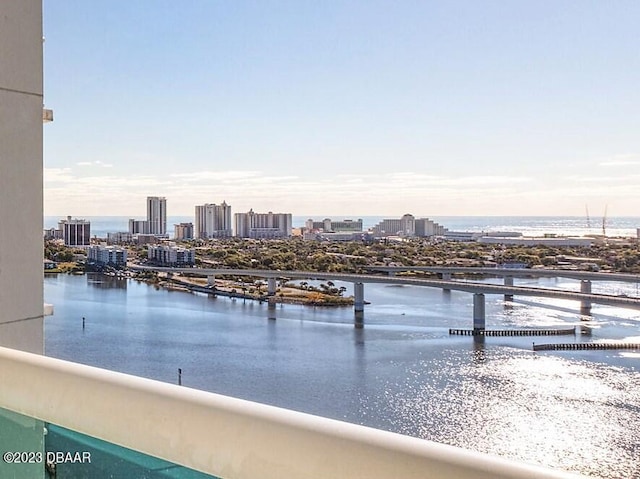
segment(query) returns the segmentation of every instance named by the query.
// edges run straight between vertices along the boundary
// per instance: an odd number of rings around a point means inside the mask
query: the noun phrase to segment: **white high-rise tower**
[[[195,237],[204,239],[211,238],[223,238],[232,236],[231,206],[224,202],[220,205],[212,204],[199,205],[195,206]]]
[[[166,197],[147,197],[147,218],[149,234],[162,235],[166,234],[167,217],[166,210]]]

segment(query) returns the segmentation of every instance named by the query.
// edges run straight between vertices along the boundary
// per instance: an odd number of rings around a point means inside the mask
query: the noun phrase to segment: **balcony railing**
[[[383,431],[110,371],[0,347],[0,407],[95,438],[224,479],[407,478],[559,478],[578,477],[563,472],[506,460],[454,447]]]

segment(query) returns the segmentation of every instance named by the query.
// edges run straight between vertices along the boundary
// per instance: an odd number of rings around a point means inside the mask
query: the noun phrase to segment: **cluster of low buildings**
[[[347,219],[340,221],[333,221],[327,217],[321,221],[307,220],[301,234],[305,240],[313,240],[324,241],[328,240],[339,241],[366,241],[380,238],[397,237],[403,238],[418,237],[432,237],[444,234],[446,228],[427,218],[416,219],[412,214],[405,214],[400,218],[384,219],[368,231],[364,231],[362,219],[355,220]]]
[[[147,261],[152,264],[164,266],[193,266],[195,263],[195,249],[191,248],[185,248],[171,243],[167,244],[149,245],[147,249]],[[103,243],[98,245],[92,245],[87,248],[87,263],[101,267],[108,266],[116,268],[126,266],[128,253],[125,247]]]
[[[559,236],[551,234],[538,237],[527,237],[519,232],[502,232],[498,231],[492,232],[446,231],[443,236],[443,240],[461,242],[474,242],[488,244],[518,246],[535,246],[580,247],[584,246],[589,247],[595,243],[596,239],[592,237],[577,237]]]

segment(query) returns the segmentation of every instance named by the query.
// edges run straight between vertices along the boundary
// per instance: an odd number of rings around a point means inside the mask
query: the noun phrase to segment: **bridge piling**
[[[355,282],[354,285],[354,324],[355,328],[359,329],[363,328],[364,324],[364,284],[361,282]]]
[[[592,290],[592,285],[591,280],[581,280],[580,287],[580,293],[591,294]],[[583,315],[591,315],[591,301],[587,300],[581,300],[580,313]]]
[[[452,278],[452,274],[449,272],[443,272],[442,275],[442,280],[447,281],[451,281]],[[443,292],[445,293],[449,293],[452,291],[448,288],[443,288]]]
[[[277,282],[275,277],[269,277],[267,281],[268,291],[267,289],[268,301],[268,319],[272,320],[276,320],[275,314],[276,304],[276,300]]]
[[[485,313],[485,295],[482,293],[474,293],[473,300],[473,331],[484,331],[486,326]]]
[[[505,276],[504,279],[504,286],[511,287],[515,286],[514,285],[514,277],[512,276]],[[513,297],[514,298],[513,294],[505,294],[504,297],[504,301],[513,301]]]

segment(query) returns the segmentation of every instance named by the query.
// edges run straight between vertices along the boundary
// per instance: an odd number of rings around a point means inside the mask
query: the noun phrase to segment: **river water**
[[[326,308],[292,305],[276,306],[276,321],[267,320],[267,304],[165,290],[134,281],[94,275],[45,277],[45,300],[55,305],[55,315],[45,320],[46,355],[174,383],[181,367],[183,385],[392,431],[529,462],[547,465],[598,477],[640,477],[640,353],[619,351],[532,352],[532,342],[564,342],[618,339],[640,342],[640,311],[593,306],[593,321],[582,322],[575,301],[528,299],[505,304],[500,296],[487,296],[487,328],[503,328],[592,326],[591,337],[493,337],[482,340],[448,335],[448,327],[471,328],[472,295],[462,292],[443,293],[440,289],[365,284],[365,329],[353,328],[353,308]],[[578,281],[559,279],[517,279],[515,284],[579,290]],[[593,291],[638,296],[638,284],[594,283]]]

